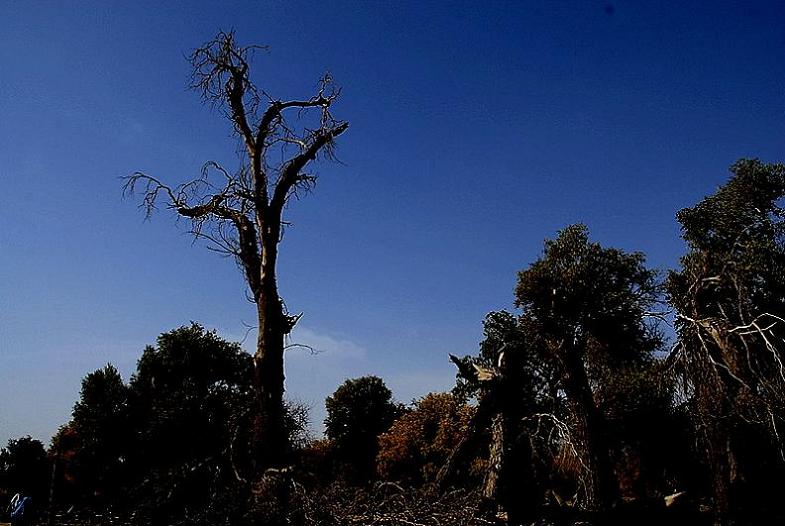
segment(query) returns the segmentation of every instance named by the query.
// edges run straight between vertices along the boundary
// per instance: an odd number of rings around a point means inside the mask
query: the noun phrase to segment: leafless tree
[[[348,122],[334,119],[331,111],[340,94],[328,73],[322,77],[314,95],[309,98],[285,100],[275,98],[256,86],[250,78],[250,64],[254,53],[262,47],[237,45],[234,32],[219,32],[215,38],[197,49],[189,56],[193,69],[191,87],[200,93],[203,101],[223,112],[233,125],[233,132],[239,140],[240,168],[234,172],[214,161],[206,162],[198,179],[176,186],[170,186],[153,176],[138,171],[125,180],[125,195],[141,192],[141,206],[148,217],[161,201],[180,216],[190,221],[191,233],[198,239],[207,239],[208,248],[233,256],[243,270],[258,317],[258,339],[254,357],[256,410],[255,433],[255,458],[257,470],[279,467],[286,462],[287,442],[283,411],[285,339],[300,317],[288,313],[279,293],[276,270],[279,247],[285,226],[284,211],[290,200],[313,188],[317,176],[307,168],[318,158],[334,159],[334,140],[348,128]]]

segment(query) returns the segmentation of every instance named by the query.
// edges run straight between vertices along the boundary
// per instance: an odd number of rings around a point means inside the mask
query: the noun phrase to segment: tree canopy
[[[727,183],[693,207],[678,212],[688,251],[681,259],[681,269],[670,273],[667,283],[670,303],[675,307],[678,341],[669,359],[692,411],[701,455],[709,465],[713,484],[714,500],[722,515],[739,506],[731,494],[746,486],[760,503],[767,501],[770,491],[766,486],[747,483],[782,475],[782,463],[770,461],[782,457],[783,445],[780,435],[785,414],[785,375],[783,371],[785,324],[785,212],[782,207],[785,196],[785,165],[764,164],[757,160],[740,160],[731,167],[732,176]]]
[[[374,376],[366,376],[347,380],[325,401],[327,413],[325,421],[325,434],[334,444],[340,457],[346,462],[350,477],[360,480],[367,480],[373,477],[375,460],[378,450],[377,437],[388,429],[400,412],[400,406],[393,401],[392,393],[381,378]]]

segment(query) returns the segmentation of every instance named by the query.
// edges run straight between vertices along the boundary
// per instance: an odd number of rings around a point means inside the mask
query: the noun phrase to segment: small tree
[[[154,517],[170,520],[188,515],[198,516],[222,493],[249,474],[243,470],[247,460],[245,454],[250,425],[246,415],[250,409],[252,366],[252,359],[239,345],[222,339],[214,332],[194,323],[160,335],[156,346],[149,346],[144,350],[130,383],[130,414],[134,432],[133,446],[130,453],[134,487],[134,500]]]
[[[359,482],[365,482],[373,476],[375,459],[378,452],[378,437],[389,428],[401,411],[400,406],[393,401],[392,393],[380,378],[375,376],[367,376],[347,380],[331,395],[325,400],[327,415],[325,422],[326,435],[332,441],[339,458],[349,469],[349,478]]]
[[[62,430],[63,435],[59,436],[58,445],[63,446],[69,441],[65,440],[70,430],[76,441],[75,455],[72,460],[79,482],[79,489],[84,503],[94,506],[117,500],[122,494],[125,475],[124,463],[127,458],[131,427],[128,420],[128,389],[114,365],[108,365],[89,374],[82,381],[80,398],[74,406],[71,424]],[[62,453],[67,455],[67,451],[56,451]]]
[[[414,402],[414,407],[395,421],[387,432],[383,433],[379,438],[379,453],[377,459],[378,473],[384,480],[402,480],[409,483],[420,484],[435,481],[438,471],[461,439],[467,432],[474,409],[450,393],[431,393]]]
[[[249,297],[257,306],[258,336],[254,362],[254,384],[256,396],[255,457],[260,469],[286,463],[287,440],[283,402],[285,339],[301,316],[289,314],[279,294],[276,265],[285,222],[283,216],[287,201],[313,188],[317,176],[307,168],[318,157],[333,158],[335,139],[348,128],[348,122],[335,120],[330,112],[340,93],[328,74],[321,78],[316,94],[309,98],[286,100],[277,99],[255,85],[250,76],[250,61],[257,46],[239,46],[232,32],[220,32],[217,37],[194,51],[190,58],[193,70],[191,87],[201,93],[203,101],[224,111],[241,143],[239,168],[234,172],[211,160],[205,164],[200,178],[176,187],[169,186],[152,176],[138,172],[126,179],[125,193],[133,193],[139,186],[143,188],[142,206],[149,217],[160,198],[180,216],[190,220],[193,235],[207,240],[211,248],[233,256],[243,270],[250,292]],[[286,116],[293,114],[299,117],[293,121]]]
[[[20,493],[33,497],[34,505],[39,509],[44,509],[50,480],[50,463],[44,445],[38,440],[28,436],[9,440],[5,448],[0,449],[0,490],[6,491],[6,496]]]

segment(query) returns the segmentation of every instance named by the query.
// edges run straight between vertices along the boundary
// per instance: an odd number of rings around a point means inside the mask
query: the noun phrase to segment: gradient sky
[[[309,97],[319,76],[328,69],[344,89],[334,115],[352,122],[339,144],[340,165],[320,165],[316,193],[292,205],[280,263],[280,287],[290,310],[306,312],[293,338],[323,351],[315,356],[293,350],[287,357],[288,395],[311,405],[317,430],[323,417],[323,400],[346,376],[380,374],[401,401],[452,386],[454,372],[446,353],[473,353],[481,337],[481,320],[490,309],[511,308],[515,273],[538,257],[543,240],[574,221],[587,222],[595,239],[624,249],[645,251],[651,265],[664,270],[674,266],[683,248],[674,214],[712,191],[728,177],[727,167],[740,156],[785,161],[785,2],[663,2],[219,2],[0,2],[0,416],[0,443],[28,433],[45,441],[69,418],[83,375],[112,361],[128,379],[143,348],[160,334],[194,319],[230,338],[242,339],[255,308],[244,299],[244,283],[234,264],[194,244],[165,210],[146,223],[133,202],[122,201],[119,177],[141,169],[176,184],[194,176],[206,159],[237,167],[228,123],[186,88],[190,69],[183,55],[222,29],[235,28],[241,42],[269,44],[271,52],[257,55],[255,80],[276,97]]]

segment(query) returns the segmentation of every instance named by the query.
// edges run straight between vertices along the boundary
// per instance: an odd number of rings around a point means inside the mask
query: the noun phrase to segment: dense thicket
[[[70,422],[54,437],[50,453],[57,465],[54,496],[58,505],[131,512],[147,521],[167,524],[173,521],[240,520],[242,509],[226,514],[247,496],[247,479],[252,476],[250,454],[253,417],[252,357],[236,343],[229,343],[196,323],[160,335],[156,345],[145,348],[129,383],[125,385],[115,367],[109,365],[86,376]],[[302,443],[307,431],[300,406],[288,404],[286,421],[291,443]]]
[[[741,160],[731,167],[732,177],[725,185],[693,207],[677,213],[689,251],[682,259],[680,268],[668,276],[669,299],[676,311],[677,344],[671,357],[695,434],[697,454],[705,461],[710,474],[714,506],[724,517],[732,512],[748,514],[770,509],[779,492],[769,481],[781,479],[784,474],[782,428],[785,415],[785,371],[783,367],[785,335],[785,212],[782,207],[785,196],[785,165],[765,165],[757,160]]]
[[[382,479],[401,481],[409,485],[418,485],[435,481],[439,471],[462,437],[467,433],[470,421],[475,411],[473,407],[451,393],[431,393],[413,402],[413,407],[397,419],[388,430],[378,436],[379,451],[377,458],[378,474]],[[471,477],[466,481],[476,483],[477,473],[482,471],[485,466],[479,458],[473,458],[463,471]]]
[[[678,213],[688,251],[665,280],[645,265],[645,256],[592,242],[586,225],[571,225],[546,242],[539,258],[519,272],[513,298],[518,311],[491,311],[484,320],[484,337],[477,354],[451,358],[458,370],[452,393],[431,393],[404,408],[381,378],[370,376],[346,380],[326,401],[325,440],[311,440],[305,407],[290,404],[285,412],[288,440],[296,452],[284,470],[292,484],[277,490],[275,518],[290,524],[448,524],[609,522],[768,523],[782,518],[777,482],[785,476],[782,432],[785,415],[785,166],[744,159],[731,167],[731,180],[697,204]],[[254,360],[235,345],[194,324],[161,335],[155,347],[146,347],[128,384],[111,364],[86,376],[70,422],[58,431],[49,450],[29,437],[11,441],[0,453],[0,498],[21,491],[46,504],[52,494],[55,506],[125,511],[148,523],[259,523],[266,516],[248,508],[254,487]],[[666,346],[668,320],[675,320],[675,341]]]

